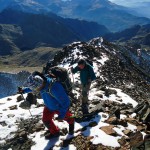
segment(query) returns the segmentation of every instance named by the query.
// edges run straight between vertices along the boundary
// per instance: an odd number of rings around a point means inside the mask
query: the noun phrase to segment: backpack
[[[54,66],[55,67],[51,67],[48,72],[49,72],[48,76],[52,77],[50,78],[55,78],[57,82],[58,80],[62,85],[68,94],[69,93],[72,91],[72,84],[70,79],[69,76],[67,69],[66,69],[62,67]]]
[[[42,73],[44,74],[48,74],[49,68],[53,66],[53,65],[52,61],[51,61],[47,62],[47,63],[45,67],[43,67],[43,69]]]
[[[62,67],[55,66],[50,68],[49,68],[47,72],[47,74],[39,73],[41,72],[36,71],[32,74],[35,75],[33,76],[38,75],[44,79],[44,81],[46,81],[46,77],[54,78],[53,79],[52,83],[54,83],[55,81],[59,81],[62,85],[67,93],[68,95],[72,90],[72,84],[70,79],[69,76],[67,69],[66,69]]]

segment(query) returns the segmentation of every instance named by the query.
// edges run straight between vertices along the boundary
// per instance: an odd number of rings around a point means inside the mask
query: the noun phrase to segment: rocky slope
[[[146,117],[147,111],[149,111],[150,93],[149,78],[142,74],[130,60],[114,45],[105,41],[101,38],[95,38],[87,43],[83,42],[75,42],[65,47],[59,52],[55,56],[50,65],[61,65],[69,69],[70,65],[75,65],[79,58],[87,58],[93,61],[94,65],[94,70],[96,74],[97,78],[92,84],[89,96],[89,111],[93,113],[92,116],[80,118],[76,117],[75,132],[73,136],[68,135],[65,123],[54,122],[62,129],[64,134],[58,139],[47,141],[43,137],[46,130],[41,123],[41,115],[43,107],[42,100],[38,99],[39,104],[31,106],[30,110],[32,114],[31,118],[29,111],[19,107],[23,99],[17,95],[10,98],[5,98],[1,100],[0,108],[1,120],[0,124],[2,133],[0,139],[0,148],[3,150],[10,148],[14,150],[36,149],[40,148],[45,150],[52,149],[74,149],[81,150],[85,149],[122,150],[129,150],[134,147],[139,147],[144,149],[142,150],[149,150],[149,145],[150,123],[149,116]],[[73,91],[74,95],[74,99],[72,99],[72,104],[70,110],[77,116],[82,116],[80,105],[80,86],[79,77],[78,74],[74,76],[74,83],[75,87]],[[139,107],[135,107],[139,104],[143,104]],[[4,134],[3,130],[7,131]],[[72,75],[69,76],[73,79]]]

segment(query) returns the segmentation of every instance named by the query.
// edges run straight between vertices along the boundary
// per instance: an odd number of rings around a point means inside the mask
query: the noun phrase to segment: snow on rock
[[[8,141],[8,139],[16,138],[15,132],[20,132],[21,128],[20,123],[24,124],[29,122],[30,126],[32,127],[31,132],[27,133],[27,139],[24,139],[24,143],[30,140],[30,149],[35,150],[39,149],[47,150],[51,149],[58,150],[62,149],[65,150],[69,149],[74,150],[79,149],[84,149],[87,142],[92,148],[101,147],[107,147],[111,149],[116,148],[124,148],[128,149],[121,144],[120,141],[124,137],[129,138],[124,131],[127,130],[133,133],[138,129],[136,125],[128,122],[131,118],[136,118],[136,114],[131,110],[136,107],[138,103],[137,98],[143,98],[143,95],[147,93],[144,91],[141,97],[134,95],[138,90],[137,85],[140,86],[140,89],[149,90],[143,86],[140,78],[139,80],[138,75],[133,69],[132,72],[134,77],[130,79],[129,77],[132,77],[128,70],[122,70],[118,63],[118,58],[115,57],[116,52],[112,45],[107,44],[102,38],[95,38],[88,43],[82,42],[75,42],[63,48],[61,52],[54,57],[53,64],[56,65],[62,66],[68,69],[70,77],[74,85],[73,93],[75,94],[75,99],[70,109],[73,114],[80,112],[80,83],[79,74],[72,75],[70,71],[71,66],[76,66],[77,61],[81,58],[89,59],[93,61],[93,67],[96,74],[97,78],[92,84],[89,94],[89,110],[94,110],[94,116],[80,118],[82,119],[77,118],[75,124],[75,131],[74,135],[69,135],[67,132],[65,135],[61,135],[59,138],[55,138],[50,140],[46,140],[44,136],[46,129],[36,130],[36,123],[42,123],[41,118],[42,118],[43,104],[43,99],[38,99],[39,106],[33,105],[31,106],[30,111],[20,108],[19,106],[21,102],[17,102],[17,95],[6,97],[0,100],[0,148],[5,145],[6,145],[5,149],[11,149],[12,144],[6,144]],[[67,122],[59,122],[55,120],[54,121],[61,130],[66,129],[68,130],[68,126]],[[102,128],[109,127],[115,132],[115,137],[114,135],[110,135],[103,131]],[[116,115],[115,108],[119,109],[119,115]],[[10,107],[16,105],[14,109],[10,109]],[[129,141],[124,141],[127,143],[124,145],[129,145]],[[142,135],[147,135],[143,130]],[[108,123],[107,119],[113,119]],[[33,118],[31,117],[30,112],[32,113]],[[38,120],[34,123],[34,119]],[[84,143],[80,143],[83,139]],[[128,112],[129,109],[132,112]],[[26,126],[26,128],[30,128],[30,127]],[[139,82],[140,84],[135,84]],[[136,120],[139,124],[138,120]],[[84,137],[86,141],[85,143]]]

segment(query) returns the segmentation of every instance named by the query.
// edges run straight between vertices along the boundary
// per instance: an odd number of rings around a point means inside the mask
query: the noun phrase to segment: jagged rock
[[[0,124],[0,125],[4,126],[8,126],[7,125],[5,121],[1,121]]]
[[[121,139],[118,140],[118,143],[122,146],[126,145],[127,143],[126,137],[124,136],[122,136]],[[129,143],[128,142],[128,144],[129,144]]]
[[[17,98],[17,102],[19,102],[23,100],[24,100],[23,96],[21,95],[20,94]]]
[[[16,115],[14,114],[8,114],[8,116],[7,114],[8,118],[12,118]]]
[[[91,103],[94,105],[96,105],[100,103],[99,100],[95,100],[94,102],[94,99]]]
[[[122,137],[122,138],[118,140],[118,143],[122,146],[126,144],[126,141],[124,137]]]
[[[119,119],[118,121],[118,125],[123,125],[121,126],[127,127],[128,125],[126,121],[127,120]]]
[[[130,145],[128,141],[123,147],[122,145],[120,149],[123,150],[130,150]]]
[[[142,119],[140,119],[144,122],[142,123],[146,123],[150,122],[150,107],[149,107],[146,112]]]
[[[120,112],[121,114],[125,114],[125,115],[129,114],[129,115],[133,113],[133,109],[129,109],[125,110],[121,110]]]
[[[17,105],[12,105],[14,106],[10,106],[9,109],[12,110],[13,110],[17,109]]]
[[[97,97],[103,98],[103,95],[101,94],[96,94],[96,96],[99,96]]]
[[[125,118],[125,120],[131,124],[132,124],[136,126],[140,125],[140,124],[136,119],[132,118]]]
[[[29,109],[31,105],[29,102],[30,101],[25,101],[23,102],[18,106],[24,109]]]
[[[102,86],[101,88],[100,86],[100,90],[105,91],[106,90],[106,86]]]
[[[44,126],[42,123],[36,123],[35,126],[34,130],[37,132],[38,132],[42,130],[44,130],[45,127]]]
[[[101,144],[95,145],[94,146],[90,140],[94,138],[93,136],[84,137],[83,135],[79,135],[75,137],[74,137],[69,140],[65,141],[61,144],[61,147],[65,146],[65,147],[69,145],[69,144],[73,144],[77,149],[78,150],[111,150],[114,148],[106,146],[105,146]],[[116,150],[118,149],[113,149]]]
[[[127,129],[128,130],[124,130],[123,133],[128,136],[130,136],[132,132],[131,130]]]
[[[116,131],[112,129],[115,127],[111,125],[109,126],[104,126],[100,128],[101,130],[105,132],[105,133],[109,135],[116,136],[118,135]]]
[[[31,104],[35,104],[36,105],[37,104],[37,100],[35,95],[32,93],[28,93],[27,98],[26,96],[26,101],[27,101]]]
[[[150,132],[150,123],[146,123],[146,131]]]
[[[118,91],[111,89],[105,89],[105,96],[109,97],[111,94],[115,94],[116,96],[117,92]]]
[[[108,118],[105,122],[113,125],[117,125],[118,123],[118,119],[115,117],[110,117],[112,118]]]
[[[117,118],[120,119],[120,108],[118,107],[116,107],[113,113],[114,113]]]
[[[126,104],[127,108],[133,108],[133,105],[130,103],[128,103]]]
[[[3,111],[7,111],[7,109],[3,109]]]
[[[103,114],[102,115],[103,118],[107,118],[107,115]]]
[[[89,113],[98,112],[103,112],[104,110],[103,106],[101,105],[103,104],[98,103],[100,104],[98,104],[93,108],[89,110]]]
[[[137,130],[142,132],[143,131],[147,128],[143,125],[138,125],[137,128]]]
[[[7,101],[13,100],[11,98],[7,98]]]
[[[120,102],[124,101],[120,98],[115,99]]]
[[[88,140],[90,141],[91,140],[95,137],[93,136],[88,136],[87,139]]]
[[[23,131],[19,133],[19,137],[21,137],[25,139],[27,139],[27,133],[24,131]]]
[[[19,138],[15,138],[8,140],[7,140],[5,145],[1,147],[0,145],[0,148],[3,150],[10,149],[11,148],[13,150],[26,150],[31,148],[34,144],[34,142],[30,139],[25,139],[21,137],[17,137]]]
[[[131,134],[130,139],[130,143],[131,147],[138,147],[143,144],[143,136],[141,132],[139,131],[136,132]]]
[[[150,134],[146,135],[145,134],[144,141],[145,150],[150,150]]]

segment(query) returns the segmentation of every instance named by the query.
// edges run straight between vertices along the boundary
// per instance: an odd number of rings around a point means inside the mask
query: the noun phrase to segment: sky
[[[127,6],[131,7],[129,6],[135,6],[139,3],[148,2],[150,2],[150,0],[108,0],[110,1],[120,5]]]

